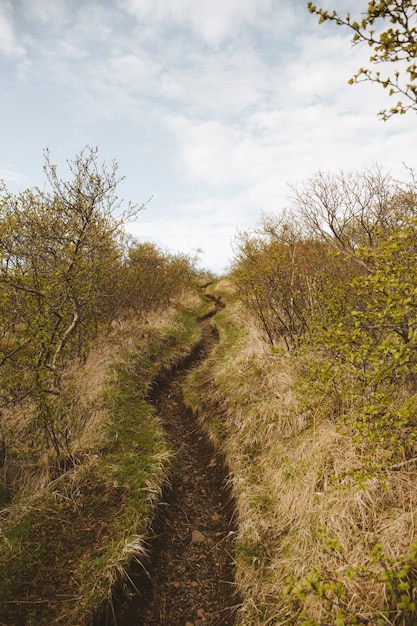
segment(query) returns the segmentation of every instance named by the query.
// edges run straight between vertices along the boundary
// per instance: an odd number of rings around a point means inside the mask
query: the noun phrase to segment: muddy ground
[[[232,626],[239,602],[234,584],[233,547],[236,528],[233,500],[227,485],[228,471],[223,457],[214,447],[191,411],[185,406],[182,393],[183,382],[193,367],[197,367],[212,349],[217,339],[216,333],[209,318],[201,321],[202,343],[189,360],[154,387],[151,399],[164,426],[167,438],[176,453],[168,487],[164,491],[152,529],[153,536],[149,542],[151,557],[145,568],[138,566],[131,574],[133,583],[130,600],[125,596],[115,599],[113,611],[109,610],[100,625],[115,626]]]

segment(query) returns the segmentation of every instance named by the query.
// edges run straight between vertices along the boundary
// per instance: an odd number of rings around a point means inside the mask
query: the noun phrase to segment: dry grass
[[[191,293],[186,295],[181,303],[177,303],[163,313],[150,313],[145,321],[130,319],[114,323],[110,333],[98,339],[95,346],[89,352],[87,360],[82,363],[75,362],[68,367],[63,377],[63,386],[65,390],[57,404],[57,408],[62,424],[61,429],[68,429],[68,450],[78,462],[86,456],[99,453],[107,444],[109,415],[103,390],[113,385],[117,377],[117,368],[129,367],[128,362],[131,358],[131,352],[137,350],[138,339],[142,338],[144,342],[142,349],[147,352],[146,342],[150,340],[157,342],[175,322],[180,310],[198,306],[199,301],[197,296]],[[8,453],[2,473],[3,482],[16,493],[33,494],[46,487],[53,478],[56,462],[53,451],[45,447],[34,419],[34,406],[28,402],[2,412],[2,427],[8,446]],[[175,349],[173,355],[169,355],[163,366],[169,367],[175,356]]]
[[[57,475],[53,473],[57,463],[53,453],[36,444],[32,406],[22,407],[4,416],[3,425],[8,442],[14,441],[9,451],[6,479],[13,490],[13,497],[1,511],[2,529],[0,536],[0,622],[34,624],[84,624],[93,609],[110,600],[116,582],[128,582],[127,565],[133,559],[141,559],[144,555],[143,537],[149,527],[172,456],[163,437],[161,425],[144,398],[155,376],[191,350],[200,335],[194,319],[205,306],[193,295],[163,314],[149,318],[145,324],[127,320],[114,326],[111,333],[101,339],[90,353],[86,363],[81,366],[75,363],[65,374],[65,389],[58,408],[64,427],[68,429],[69,448],[76,465]]]
[[[365,473],[360,480],[350,470],[363,467],[370,454],[377,455],[375,449],[338,430],[331,401],[309,403],[294,390],[302,357],[296,362],[284,354],[273,354],[260,338],[256,328],[241,311],[229,284],[217,287],[217,294],[229,299],[229,306],[216,317],[221,341],[203,371],[194,377],[189,398],[194,408],[225,450],[231,467],[234,490],[238,502],[239,532],[237,543],[237,580],[244,600],[237,620],[240,625],[299,624],[308,619],[310,624],[335,623],[338,607],[367,619],[375,619],[386,606],[386,588],[379,580],[385,566],[372,554],[376,544],[381,544],[385,559],[401,559],[416,538],[415,517],[417,502],[417,473],[412,466],[401,471],[387,469],[367,478]],[[333,605],[308,590],[303,600],[285,590],[291,577],[293,589],[297,581],[307,578],[313,571],[318,571]],[[343,583],[338,596],[334,591],[334,581]],[[366,568],[350,577],[348,571],[361,566]]]

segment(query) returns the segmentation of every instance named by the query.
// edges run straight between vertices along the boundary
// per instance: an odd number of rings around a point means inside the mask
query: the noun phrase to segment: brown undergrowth
[[[255,326],[243,311],[231,282],[219,281],[212,292],[223,297],[228,307],[215,318],[221,340],[211,356],[189,382],[186,397],[229,460],[239,519],[237,542],[237,583],[243,600],[236,622],[241,625],[316,624],[413,624],[416,569],[415,546],[415,514],[417,503],[416,465],[411,463],[383,468],[371,474],[351,470],[366,467],[378,451],[340,426],[336,418],[337,410],[331,398],[309,397],[306,388],[300,393],[300,369],[311,363],[312,354],[291,359],[285,350],[272,350],[264,343]]]
[[[147,530],[172,458],[159,421],[146,401],[150,386],[156,376],[189,353],[200,337],[195,318],[209,308],[198,297],[192,298],[162,316],[151,317],[144,323],[126,321],[116,326],[91,353],[86,363],[68,373],[68,392],[62,402],[71,419],[71,448],[74,465],[58,473],[46,450],[29,459],[18,451],[27,449],[25,422],[30,419],[30,406],[23,413],[7,415],[6,435],[11,442],[3,479],[7,482],[7,499],[1,511],[0,556],[0,624],[38,624],[87,624],[96,610],[110,601],[115,583],[125,580],[127,566],[132,559],[140,558],[144,550],[143,536]]]

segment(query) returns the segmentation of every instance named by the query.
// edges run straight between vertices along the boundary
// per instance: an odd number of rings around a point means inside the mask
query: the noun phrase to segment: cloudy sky
[[[416,167],[417,119],[415,112],[383,122],[377,118],[377,111],[392,103],[380,87],[368,84],[349,86],[346,81],[368,59],[370,48],[351,47],[349,34],[336,26],[317,23],[317,18],[308,13],[305,0],[0,0],[0,176],[11,191],[44,184],[43,151],[47,146],[59,171],[87,145],[99,147],[100,160],[119,162],[119,172],[126,177],[118,192],[127,201],[141,203],[154,196],[129,231],[170,251],[192,252],[202,248],[201,265],[219,273],[229,266],[236,232],[256,226],[262,212],[280,212],[288,203],[289,186],[305,180],[318,171],[360,170],[378,164],[395,176],[406,179],[405,165]],[[325,0],[319,4],[330,7],[367,7],[367,0]]]

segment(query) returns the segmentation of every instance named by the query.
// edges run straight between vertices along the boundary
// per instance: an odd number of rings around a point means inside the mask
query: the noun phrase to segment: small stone
[[[194,622],[191,622],[187,621],[185,625],[186,626],[194,626]]]
[[[189,475],[184,475],[182,479],[183,484],[189,484],[191,479]]]
[[[197,617],[200,618],[204,618],[205,614],[205,610],[201,608],[197,610]]]
[[[216,467],[217,463],[216,458],[213,457],[208,465],[208,467]]]
[[[192,530],[192,540],[191,538],[192,543],[200,543],[205,542],[205,536],[199,531],[198,530],[194,530],[193,532]]]
[[[173,581],[172,584],[173,587],[177,589],[179,589],[181,585],[179,581]]]
[[[191,587],[194,587],[195,588],[199,587],[199,583],[196,581],[192,581],[191,583]]]
[[[206,489],[201,489],[201,494],[205,496],[207,495],[207,493]]]

